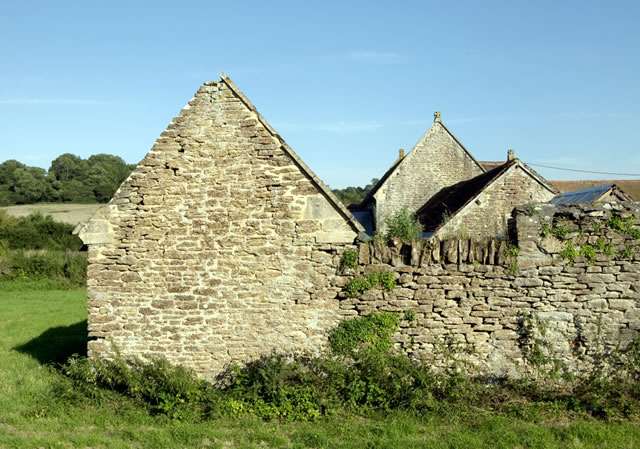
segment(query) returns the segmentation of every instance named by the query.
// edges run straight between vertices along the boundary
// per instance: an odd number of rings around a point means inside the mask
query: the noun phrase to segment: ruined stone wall
[[[444,127],[440,122],[436,121],[375,194],[376,206],[375,216],[377,229],[384,230],[384,219],[395,214],[405,206],[413,213],[424,204],[436,193],[443,188],[471,178],[482,173],[481,169],[449,132]]]
[[[398,347],[413,357],[441,363],[442,348],[451,342],[458,342],[471,351],[463,356],[484,372],[496,375],[519,376],[529,368],[525,354],[532,349],[532,334],[541,337],[542,327],[546,330],[544,338],[550,345],[547,356],[564,362],[574,372],[587,367],[599,351],[613,351],[619,342],[624,347],[640,330],[640,205],[628,204],[612,212],[609,205],[570,207],[542,206],[518,209],[516,217],[519,240],[519,252],[505,242],[491,240],[481,243],[465,240],[453,240],[391,245],[376,243],[359,245],[360,266],[349,275],[355,278],[372,271],[393,271],[398,285],[390,292],[377,287],[352,298],[341,293],[340,308],[343,317],[353,317],[379,311],[392,311],[415,316],[414,321],[404,321],[401,330],[395,337]]]
[[[101,209],[79,233],[89,246],[88,303],[89,355],[109,358],[116,348],[126,356],[163,357],[194,369],[201,375],[210,378],[230,362],[246,360],[275,349],[282,351],[304,351],[323,346],[327,329],[336,325],[339,319],[337,296],[340,288],[335,281],[341,251],[353,244],[357,231],[336,205],[330,202],[314,178],[247,101],[225,81],[205,84],[165,131],[108,205]]]
[[[508,223],[511,219],[512,211],[516,206],[531,203],[545,202],[554,197],[553,193],[525,172],[521,166],[515,164],[501,177],[484,190],[481,195],[453,217],[441,228],[437,232],[435,236],[442,239],[448,236],[466,236],[477,240],[489,237],[507,238],[508,233]]]

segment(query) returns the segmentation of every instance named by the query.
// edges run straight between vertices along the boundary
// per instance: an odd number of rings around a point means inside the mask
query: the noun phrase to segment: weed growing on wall
[[[632,259],[635,253],[635,247],[628,244],[625,244],[619,251],[618,253],[621,259],[625,259],[629,260]]]
[[[536,382],[555,382],[562,376],[564,380],[568,380],[568,372],[566,368],[566,364],[560,359],[553,355],[553,343],[549,337],[548,332],[547,323],[539,318],[537,314],[533,313],[524,313],[519,315],[518,320],[518,330],[519,338],[518,343],[522,352],[525,363],[529,368],[528,374],[533,375]]]
[[[592,265],[595,263],[596,259],[596,254],[595,250],[593,246],[588,244],[584,244],[580,246],[579,255],[584,256],[588,264]]]
[[[342,274],[346,272],[357,267],[358,261],[358,253],[354,250],[346,250],[342,255],[340,261],[339,270]]]
[[[565,247],[559,254],[562,258],[568,261],[568,265],[572,266],[574,263],[575,259],[578,255],[578,252],[571,241],[568,241]]]
[[[414,213],[410,213],[407,207],[405,205],[399,212],[392,216],[385,219],[385,224],[387,227],[387,231],[384,237],[388,240],[396,237],[402,241],[408,241],[421,238],[424,227],[417,219]]]
[[[397,314],[388,312],[382,312],[341,322],[329,335],[329,343],[333,353],[342,356],[352,356],[360,350],[363,346],[378,351],[387,351],[391,348],[393,343],[391,338],[398,328],[401,320]]]
[[[395,286],[394,274],[391,270],[387,272],[376,272],[367,274],[362,277],[357,277],[350,280],[345,287],[345,291],[348,297],[355,297],[368,290],[375,287],[381,287],[388,291],[394,290]]]
[[[519,250],[517,246],[513,243],[508,242],[505,247],[504,254],[507,259],[508,264],[507,268],[509,272],[515,275],[518,271],[518,262]]]

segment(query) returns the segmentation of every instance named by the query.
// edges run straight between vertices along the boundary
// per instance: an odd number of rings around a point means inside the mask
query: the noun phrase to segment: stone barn
[[[336,281],[340,256],[363,229],[352,215],[273,129],[224,73],[219,81],[204,84],[163,133],[110,201],[76,231],[88,247],[88,302],[89,356],[109,358],[115,349],[126,356],[161,357],[192,368],[202,377],[212,377],[231,361],[247,360],[271,351],[316,350],[326,343],[326,330],[340,321],[338,301],[330,301],[341,290]]]
[[[442,121],[440,112],[434,112],[434,123],[406,156],[401,152],[400,156],[367,195],[356,209],[370,213],[374,229],[383,230],[385,218],[394,215],[406,205],[411,212],[415,211],[442,189],[484,173],[485,169],[459,141]]]
[[[480,240],[491,238],[508,239],[509,224],[513,225],[512,212],[516,206],[533,203],[544,203],[551,199],[558,193],[548,182],[527,165],[513,156],[513,150],[509,150],[507,162],[473,178],[442,189],[421,207],[416,213],[417,218],[423,225],[427,235],[441,239],[456,237]]]

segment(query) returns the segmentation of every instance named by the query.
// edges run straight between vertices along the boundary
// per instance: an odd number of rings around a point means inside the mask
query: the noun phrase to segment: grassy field
[[[77,224],[87,221],[91,216],[102,204],[72,204],[50,203],[41,203],[35,204],[10,206],[2,208],[10,215],[19,217],[28,215],[33,212],[40,212],[44,215],[51,215],[55,220],[73,224]]]
[[[636,448],[640,441],[640,428],[633,422],[607,422],[561,415],[533,413],[523,419],[452,406],[450,412],[417,416],[398,413],[379,418],[335,417],[309,423],[264,422],[251,417],[213,421],[188,422],[172,420],[164,416],[152,416],[121,397],[109,396],[99,401],[61,395],[59,385],[64,384],[64,377],[54,366],[74,353],[83,354],[86,343],[86,292],[82,290],[50,290],[46,283],[1,282],[0,288],[0,448],[211,448],[262,448],[266,447],[311,448]]]

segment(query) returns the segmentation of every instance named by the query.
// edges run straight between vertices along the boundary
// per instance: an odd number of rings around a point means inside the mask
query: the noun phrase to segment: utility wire
[[[594,171],[582,170],[565,168],[549,166],[538,164],[531,163],[527,163],[527,165],[546,168],[566,171],[586,173],[607,175],[622,176],[640,177],[640,174],[619,173]]]

